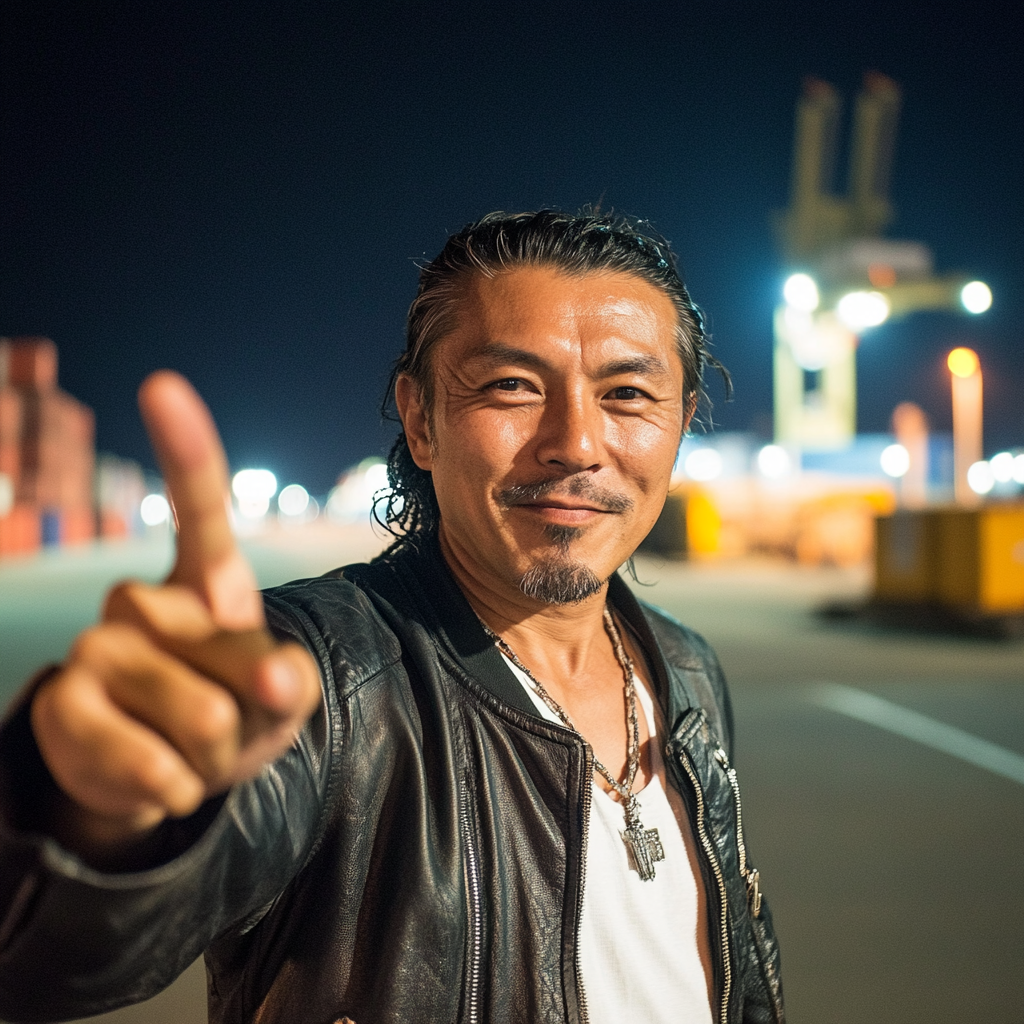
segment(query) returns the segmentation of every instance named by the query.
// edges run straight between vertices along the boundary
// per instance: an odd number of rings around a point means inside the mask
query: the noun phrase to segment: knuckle
[[[208,691],[197,695],[192,702],[190,710],[190,732],[200,744],[218,744],[234,738],[239,731],[241,717],[237,702],[225,691],[210,687]]]
[[[122,663],[127,655],[137,652],[139,636],[133,629],[124,625],[113,623],[102,623],[86,628],[76,638],[71,649],[71,661],[95,667],[113,665]]]
[[[67,702],[66,697],[67,687],[66,674],[62,673],[39,687],[32,700],[31,715],[33,728],[38,738],[42,734],[47,736],[57,730],[61,730],[63,720],[62,709]]]
[[[108,593],[104,604],[103,618],[108,621],[115,621],[124,620],[133,621],[137,620],[140,614],[140,601],[143,590],[149,589],[146,585],[134,580],[123,580],[114,585]]]
[[[140,759],[134,768],[137,785],[141,791],[165,804],[171,800],[175,791],[181,784],[184,773],[182,766],[174,756],[153,753],[149,756]]]
[[[103,625],[98,625],[87,628],[80,633],[74,642],[71,649],[71,660],[91,664],[105,659],[110,650],[111,642],[110,629]]]
[[[283,650],[287,653],[294,665],[301,682],[303,693],[307,700],[318,700],[321,690],[319,669],[312,655],[307,649],[296,643],[291,642],[283,646]]]

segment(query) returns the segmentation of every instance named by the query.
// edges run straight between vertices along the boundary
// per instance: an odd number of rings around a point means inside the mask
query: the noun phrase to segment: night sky
[[[416,261],[436,254],[448,233],[492,209],[576,208],[589,202],[647,218],[675,243],[692,293],[709,315],[717,354],[734,372],[736,399],[724,405],[720,385],[711,386],[716,428],[771,433],[771,314],[783,279],[768,216],[787,203],[795,101],[804,75],[825,77],[851,101],[865,69],[884,71],[905,89],[891,193],[898,216],[888,235],[931,244],[938,271],[961,270],[990,282],[996,305],[983,318],[923,313],[865,335],[858,357],[860,430],[885,431],[893,405],[906,398],[921,402],[937,430],[951,426],[944,355],[955,342],[977,348],[986,376],[986,454],[1024,442],[1024,214],[1024,104],[1022,38],[1011,3],[693,4],[678,2],[506,3],[217,3],[45,4],[5,1],[0,28],[0,334],[47,334],[60,348],[62,386],[97,410],[99,448],[153,465],[133,397],[147,371],[169,365],[189,375],[214,410],[233,466],[263,465],[322,494],[344,467],[386,448],[396,428],[380,422],[380,394],[403,339],[403,316],[415,289]]]

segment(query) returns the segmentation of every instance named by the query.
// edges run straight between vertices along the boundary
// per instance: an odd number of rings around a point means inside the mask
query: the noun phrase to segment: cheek
[[[609,440],[622,461],[624,471],[636,481],[644,491],[661,489],[669,480],[677,456],[681,434],[681,426],[677,431],[670,425],[647,422],[640,422],[619,427],[610,434]]]
[[[501,471],[501,467],[511,463],[515,456],[529,440],[531,432],[528,424],[507,416],[495,415],[488,410],[480,410],[467,415],[448,417],[434,438],[435,462],[440,459],[448,470],[465,474],[471,467],[476,473],[489,468]]]

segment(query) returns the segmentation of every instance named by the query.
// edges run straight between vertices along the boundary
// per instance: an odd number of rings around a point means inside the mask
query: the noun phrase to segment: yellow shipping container
[[[928,603],[936,600],[936,580],[938,560],[936,552],[937,523],[939,512],[930,509],[917,511],[899,510],[895,514],[876,518],[875,555],[875,597],[878,601],[901,603]]]
[[[876,521],[876,575],[875,598],[883,602],[940,604],[952,608],[990,614],[1014,614],[1024,612],[1024,503],[994,503],[974,509],[948,508],[900,512]]]

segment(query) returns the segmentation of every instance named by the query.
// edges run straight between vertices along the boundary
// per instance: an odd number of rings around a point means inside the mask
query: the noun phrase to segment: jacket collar
[[[369,566],[347,568],[344,573],[349,579],[361,578],[403,612],[426,626],[461,667],[499,700],[523,713],[540,718],[535,706],[487,634],[455,579],[443,555],[436,535],[429,535],[417,545],[391,555],[384,554]],[[609,584],[609,601],[625,622],[645,655],[650,675],[662,707],[668,710],[670,687],[664,660],[639,602],[618,574],[613,574]]]

